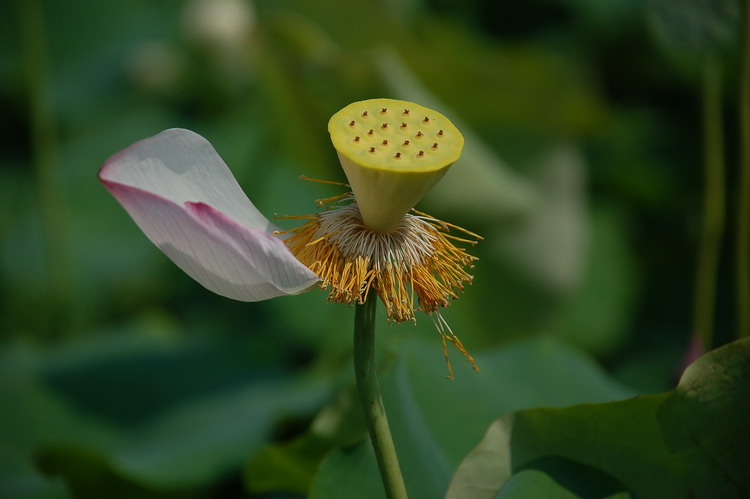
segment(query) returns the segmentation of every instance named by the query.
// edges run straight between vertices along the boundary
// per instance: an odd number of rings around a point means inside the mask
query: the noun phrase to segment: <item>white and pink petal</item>
[[[280,239],[271,233],[276,228],[253,206],[213,147],[202,137],[190,131],[173,129],[137,143],[111,157],[100,170],[100,180],[121,204],[149,239],[185,272],[209,290],[226,297],[244,301],[256,301],[305,291],[319,282],[317,276],[295,258]]]
[[[168,129],[154,136],[141,140],[110,157],[101,168],[99,177],[104,181],[135,187],[179,204],[187,202],[203,202],[224,213],[244,225],[271,233],[277,229],[257,209],[248,198],[229,169],[208,140],[194,132],[184,129]]]

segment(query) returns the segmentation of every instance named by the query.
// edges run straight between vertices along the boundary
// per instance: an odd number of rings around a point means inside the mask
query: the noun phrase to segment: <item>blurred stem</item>
[[[57,132],[49,101],[45,27],[42,7],[39,0],[17,0],[22,35],[31,135],[31,156],[36,175],[46,249],[46,260],[49,279],[48,296],[48,313],[55,333],[59,334],[69,326],[68,305],[72,274],[68,249],[65,202],[57,169],[56,160],[58,155]]]
[[[375,313],[377,305],[377,294],[371,291],[364,303],[355,305],[354,362],[356,380],[365,418],[385,489],[388,498],[399,499],[408,497],[404,483],[386,415],[378,382],[374,355],[375,351]]]
[[[743,41],[740,84],[740,123],[741,131],[740,172],[738,185],[737,248],[736,258],[737,280],[738,337],[750,336],[750,0],[745,0],[744,5],[744,12]]]
[[[693,326],[693,333],[699,336],[704,351],[711,350],[712,342],[718,268],[722,236],[724,228],[725,208],[723,129],[721,111],[721,67],[717,59],[712,55],[706,55],[703,64],[703,106],[704,140],[704,205],[703,228],[697,266]]]

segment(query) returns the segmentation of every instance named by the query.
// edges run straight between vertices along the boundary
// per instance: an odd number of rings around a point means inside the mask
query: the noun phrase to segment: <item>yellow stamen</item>
[[[463,232],[468,235],[480,241],[483,240],[483,237],[465,229],[459,226],[434,218],[433,216],[415,209],[412,209],[413,212],[430,220],[440,224],[442,226],[448,228],[453,228]]]
[[[449,234],[443,234],[443,236],[452,240],[463,242],[468,244],[475,245],[477,244],[477,241],[473,240],[469,240],[464,238],[460,238]]]
[[[388,319],[393,322],[416,321],[415,312],[420,309],[431,317],[445,345],[448,340],[463,354],[476,370],[476,364],[440,314],[438,309],[446,307],[462,292],[466,283],[471,283],[473,277],[465,270],[477,259],[454,245],[451,240],[473,245],[476,241],[453,236],[447,233],[451,227],[470,235],[470,232],[417,211],[407,215],[389,232],[377,232],[365,227],[356,201],[343,205],[327,204],[328,208],[319,214],[296,217],[309,220],[303,225],[283,232],[289,235],[284,241],[295,256],[321,278],[321,288],[329,290],[329,301],[351,304],[363,303],[371,290],[377,293],[384,305]],[[351,199],[351,192],[327,200]],[[449,378],[454,376],[448,360]]]
[[[446,336],[443,334],[441,334],[441,341],[443,349],[445,359],[449,372],[448,379],[455,380],[454,375],[450,361],[446,341]]]
[[[343,183],[341,182],[325,180],[310,178],[304,175],[300,175],[298,180],[308,181],[327,184],[335,185],[339,186],[350,187],[349,184]]]
[[[330,204],[350,196],[350,193],[345,193],[322,199],[318,199],[315,201],[319,208]]]

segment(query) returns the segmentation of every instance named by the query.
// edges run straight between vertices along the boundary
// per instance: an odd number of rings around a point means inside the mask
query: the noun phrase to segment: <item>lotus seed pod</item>
[[[443,176],[447,170],[460,156],[464,141],[460,132],[443,114],[407,101],[379,98],[352,103],[333,115],[329,121],[328,128],[332,141],[359,207],[363,221],[368,228],[377,232],[389,232]]]

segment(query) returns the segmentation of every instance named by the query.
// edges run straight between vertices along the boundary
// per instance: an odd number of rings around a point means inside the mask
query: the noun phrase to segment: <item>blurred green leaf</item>
[[[525,218],[510,228],[495,227],[495,232],[487,243],[492,244],[495,258],[522,275],[531,286],[538,287],[559,296],[569,296],[578,288],[582,280],[590,245],[590,229],[588,217],[588,202],[585,188],[587,176],[584,161],[579,150],[570,144],[557,144],[539,152],[529,180],[539,194],[539,203],[527,213]]]
[[[270,444],[260,450],[246,466],[244,474],[245,488],[252,493],[262,493],[280,491],[304,493],[308,490],[324,457],[334,448],[340,446],[351,446],[353,442],[359,442],[366,430],[359,403],[359,398],[353,386],[341,391],[337,397],[320,411],[311,424],[308,432],[288,442]]]
[[[564,8],[575,12],[574,25],[584,28],[588,31],[592,31],[600,37],[612,36],[623,30],[628,29],[631,23],[642,15],[643,3],[649,0],[610,0],[603,2],[596,0],[551,0],[551,3],[559,4]]]
[[[156,328],[150,331],[138,328],[70,343],[54,352],[0,351],[0,402],[5,409],[0,413],[0,453],[15,459],[12,469],[29,469],[35,456],[49,474],[60,474],[79,497],[127,497],[128,490],[175,493],[201,489],[240,469],[243,463],[265,443],[281,418],[305,417],[317,410],[330,393],[330,380],[325,374],[298,375],[252,359],[254,355],[263,355],[262,342],[249,339],[232,342],[227,338],[192,340],[171,336]],[[33,480],[35,475],[19,474],[17,482],[8,482],[7,487],[21,487],[20,480]]]
[[[561,499],[575,499],[580,497],[562,486],[545,473],[537,470],[526,470],[514,475],[503,490],[496,495],[496,499],[533,499],[543,497]]]
[[[69,497],[61,480],[44,476],[34,465],[34,456],[40,445],[63,440],[73,435],[92,437],[104,434],[100,425],[80,418],[65,405],[64,401],[40,382],[35,372],[37,357],[30,349],[18,346],[7,346],[0,351],[0,444],[0,497],[25,499],[55,497]]]
[[[385,404],[408,491],[415,497],[441,497],[447,488],[452,472],[469,449],[481,436],[494,415],[537,406],[563,406],[580,402],[609,401],[627,396],[629,392],[611,381],[586,357],[552,339],[536,339],[517,343],[504,349],[478,355],[476,359],[481,370],[473,373],[468,364],[454,358],[456,381],[445,380],[446,369],[438,342],[428,344],[418,341],[405,343],[401,351],[403,358],[381,379]],[[310,491],[311,497],[382,497],[382,485],[368,490],[361,484],[377,482],[378,474],[369,439],[357,445],[333,451],[323,463]]]
[[[633,307],[639,282],[639,265],[628,239],[629,234],[622,216],[611,208],[595,206],[591,214],[591,238],[581,285],[578,291],[561,313],[561,323],[558,327],[565,340],[597,356],[610,355],[623,345],[633,319]]]
[[[320,444],[313,436],[306,436],[287,443],[268,445],[259,451],[245,469],[244,478],[245,488],[252,493],[272,492],[282,490],[304,494],[309,488],[323,453],[330,449],[326,446]]]
[[[319,468],[311,489],[308,493],[309,499],[326,499],[336,497],[356,497],[360,499],[383,499],[385,495],[380,477],[377,470],[377,464],[375,456],[368,438],[356,444],[342,447],[332,452],[323,462]],[[430,497],[409,492],[413,497]],[[411,491],[409,481],[406,489]]]
[[[86,450],[93,451],[106,461],[106,468],[134,483],[156,489],[167,490],[205,486],[229,472],[235,470],[267,440],[278,418],[311,412],[317,407],[328,392],[328,384],[323,380],[294,380],[289,378],[269,379],[264,381],[262,377],[234,389],[213,390],[217,393],[192,398],[163,411],[162,415],[137,428],[116,432],[107,442],[71,436],[67,445],[46,445],[43,455],[59,463]],[[152,379],[161,380],[157,373]],[[76,476],[68,476],[70,480],[76,480]]]
[[[457,124],[462,131],[467,122],[485,142],[515,168],[519,168],[527,155],[534,153],[538,147],[561,141],[576,140],[596,132],[607,114],[601,103],[598,90],[593,84],[580,61],[573,57],[566,57],[544,45],[530,41],[509,41],[501,37],[497,39],[481,36],[448,19],[427,18],[420,25],[419,34],[398,45],[397,52],[407,66],[429,89],[429,94],[437,96],[447,109],[458,109],[465,124]],[[400,75],[381,72],[384,80],[393,91],[400,93],[402,88],[393,84],[399,82]]]
[[[684,365],[684,354],[688,341],[683,332],[682,337],[675,335],[670,335],[658,329],[647,333],[654,337],[654,341],[649,342],[641,351],[625,356],[611,367],[610,371],[614,378],[641,393],[658,393],[670,390],[674,387],[679,375],[677,366]]]
[[[490,427],[481,443],[468,455],[459,468],[449,489],[449,497],[495,497],[514,474],[545,458],[560,458],[592,467],[621,481],[627,489],[639,497],[741,497],[750,487],[750,453],[750,434],[747,430],[746,415],[750,413],[750,339],[743,339],[722,347],[703,356],[688,368],[675,391],[602,404],[589,404],[560,409],[546,408],[528,410],[496,420]]]
[[[513,475],[500,492],[495,497],[499,499],[524,499],[547,498],[563,499],[586,498],[598,498],[625,499],[631,497],[627,492],[622,491],[621,485],[611,478],[594,469],[588,469],[578,464],[556,459],[546,463],[537,463],[541,468],[531,467]]]
[[[514,224],[486,224],[470,227],[486,238],[472,252],[480,258],[476,266],[475,280],[457,310],[459,314],[475,299],[482,301],[471,311],[478,321],[484,321],[481,325],[467,328],[472,334],[484,333],[484,340],[495,344],[498,339],[559,330],[561,321],[565,319],[570,307],[581,293],[589,267],[592,263],[592,223],[586,190],[588,170],[579,148],[569,143],[557,143],[540,148],[532,159],[527,160],[529,165],[527,180],[537,194],[538,201]],[[488,296],[496,306],[487,306]]]
[[[67,448],[59,447],[54,449],[46,450],[37,459],[39,467],[48,474],[60,477],[65,480],[67,488],[76,499],[99,499],[104,497],[115,499],[141,498],[146,499],[163,499],[200,497],[200,492],[187,490],[171,491],[156,491],[143,486],[125,477],[112,467],[106,456],[100,453],[83,448],[71,447]]]
[[[16,449],[11,449],[5,444],[0,444],[0,496],[15,499],[45,499],[68,498],[70,495],[62,480],[45,476],[32,465],[30,457]]]
[[[726,47],[731,40],[735,38],[739,30],[741,11],[740,0],[651,0],[649,13],[652,27],[668,50],[674,51],[682,55],[700,56]]]
[[[260,383],[256,386],[233,391],[222,396],[206,397],[173,411],[134,435],[110,451],[113,465],[123,473],[139,482],[159,488],[172,488],[205,485],[231,470],[237,468],[267,439],[275,421],[281,416],[313,410],[327,392],[327,385],[314,382],[284,382]]]
[[[357,51],[368,48],[372,45],[387,37],[394,27],[386,9],[381,4],[373,3],[363,3],[353,10],[339,0],[319,0],[315,2],[314,7],[306,0],[275,0],[271,2],[257,2],[258,13],[264,21],[280,12],[298,12],[310,22],[318,26],[332,38],[338,44]]]

